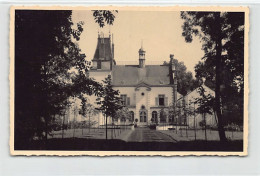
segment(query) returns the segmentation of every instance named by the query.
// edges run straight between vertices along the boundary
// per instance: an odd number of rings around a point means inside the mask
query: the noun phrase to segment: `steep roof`
[[[138,65],[115,65],[112,71],[112,75],[113,85],[118,86],[135,86],[142,82],[152,86],[156,86],[169,85],[170,83],[169,71],[169,67],[168,66],[160,65],[146,65],[145,68],[139,68]]]
[[[201,96],[199,92],[199,87],[197,87],[197,88],[185,95],[184,98],[185,98],[187,102],[193,102],[197,99],[196,98],[202,97]],[[202,86],[203,87],[205,91],[205,95],[209,95],[209,94],[214,97],[215,97],[215,91],[211,89],[204,84],[200,86]]]
[[[110,38],[98,38],[98,41],[96,49],[93,60],[111,60],[113,59],[112,55],[112,51],[111,42]]]

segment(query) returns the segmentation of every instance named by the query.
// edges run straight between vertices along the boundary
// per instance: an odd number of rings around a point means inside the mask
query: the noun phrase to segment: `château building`
[[[114,51],[115,47],[110,34],[108,38],[103,35],[98,35],[97,44],[93,59],[92,60],[92,66],[89,72],[90,77],[93,77],[97,81],[101,82],[110,74],[112,78],[112,84],[115,90],[119,90],[123,105],[127,107],[131,113],[131,121],[137,121],[138,126],[144,126],[148,125],[152,122],[172,122],[177,119],[172,119],[167,116],[167,107],[176,103],[178,99],[182,98],[182,95],[177,92],[177,80],[175,76],[175,67],[173,64],[173,55],[170,55],[170,65],[149,65],[145,62],[150,58],[146,58],[146,52],[142,46],[141,47],[138,52],[140,58],[135,58],[139,61],[139,65],[117,65],[114,56]],[[99,115],[99,123],[102,124],[103,117],[101,112]],[[92,102],[96,99],[92,98]]]
[[[112,36],[106,37],[102,35],[98,35],[97,44],[93,59],[91,68],[89,71],[89,76],[101,83],[109,75],[111,75],[113,88],[119,91],[122,105],[128,108],[131,114],[130,120],[126,120],[128,124],[135,123],[139,126],[146,126],[152,123],[156,123],[160,125],[156,127],[159,130],[163,130],[174,127],[172,124],[178,124],[179,128],[183,125],[188,125],[189,128],[200,128],[200,122],[205,121],[208,126],[216,126],[217,123],[215,114],[204,114],[198,113],[199,104],[195,103],[197,98],[200,98],[199,88],[193,90],[185,95],[184,96],[177,92],[177,83],[175,66],[173,63],[173,55],[170,56],[168,65],[150,65],[146,64],[146,60],[150,60],[145,56],[146,52],[142,46],[140,48],[137,52],[140,56],[135,59],[139,62],[135,65],[117,65],[114,56],[114,51],[115,47],[112,40]],[[80,99],[74,99],[72,105],[68,110],[65,117],[66,123],[71,124],[70,122],[90,121],[96,127],[105,124],[105,119],[102,112],[95,110],[95,114],[88,114],[86,118],[80,115]],[[98,106],[96,102],[97,97],[93,95],[88,97],[88,101],[94,108]],[[216,93],[204,84],[202,84],[206,94],[209,94],[214,97]],[[189,109],[190,113],[186,113],[181,109]],[[108,117],[108,124],[112,124],[112,119]],[[119,124],[122,122],[113,122]]]

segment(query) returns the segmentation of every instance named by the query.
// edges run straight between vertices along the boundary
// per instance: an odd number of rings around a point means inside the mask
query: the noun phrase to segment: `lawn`
[[[176,132],[177,131],[171,130],[163,130],[159,132],[169,135],[177,141],[191,141],[195,140],[195,134],[194,130],[187,130],[187,132],[186,134],[186,130],[180,130]],[[243,132],[237,131],[233,132],[233,135],[231,131],[226,131],[226,137],[230,140],[243,140]],[[207,130],[207,140],[210,141],[220,141],[218,131],[212,130]],[[205,140],[205,130],[196,130],[196,140]]]
[[[63,138],[78,138],[95,139],[106,139],[106,132],[104,128],[79,129],[79,128],[77,129],[72,129],[64,130]],[[132,130],[128,129],[108,129],[107,131],[107,135],[108,139],[121,139],[125,136]],[[62,130],[58,131],[54,131],[47,137],[50,139],[57,139],[62,138]]]
[[[64,130],[64,137],[62,140],[62,131],[54,131],[53,136],[49,136],[48,141],[35,140],[30,143],[26,143],[19,147],[20,146],[15,147],[15,150],[63,150],[86,151],[232,151],[243,151],[243,147],[242,132],[233,132],[233,139],[224,144],[218,141],[218,135],[217,131],[208,131],[207,135],[208,141],[204,140],[204,130],[198,130],[196,134],[198,140],[194,141],[194,131],[190,130],[188,132],[188,138],[186,135],[186,131],[178,132],[177,134],[173,131],[158,131],[167,135],[171,135],[177,141],[176,143],[168,142],[126,142],[125,138],[131,134],[132,130],[128,129],[125,130],[121,129],[114,129],[113,134],[111,129],[108,129],[108,140],[105,140],[105,129],[83,129],[83,135],[82,133],[82,129],[75,129],[75,133],[73,129]],[[226,132],[227,136],[232,137],[231,132]]]

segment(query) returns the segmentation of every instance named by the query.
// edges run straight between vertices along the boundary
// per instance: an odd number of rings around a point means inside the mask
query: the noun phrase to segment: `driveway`
[[[166,134],[164,134],[158,131],[149,129],[150,128],[139,127],[141,128],[135,128],[135,129],[129,136],[126,140],[128,142],[177,142],[172,137]]]

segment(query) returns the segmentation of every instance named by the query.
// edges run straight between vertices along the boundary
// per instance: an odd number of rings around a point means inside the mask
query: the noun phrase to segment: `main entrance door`
[[[140,119],[139,124],[141,126],[146,126],[147,124],[147,119],[148,119],[147,115],[147,111],[143,109],[141,111],[140,109],[140,114],[139,121]]]

